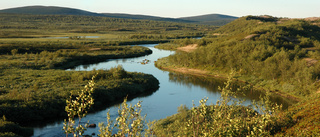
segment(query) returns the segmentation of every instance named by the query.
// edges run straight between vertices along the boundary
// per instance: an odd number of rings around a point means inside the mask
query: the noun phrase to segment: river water
[[[160,70],[154,66],[154,61],[160,58],[166,57],[174,53],[174,51],[160,50],[153,47],[157,44],[147,44],[138,46],[144,46],[149,48],[154,52],[150,55],[127,59],[123,59],[107,60],[104,62],[88,65],[81,65],[71,70],[76,71],[89,71],[95,69],[108,69],[121,65],[126,71],[135,72],[141,72],[153,75],[160,81],[160,87],[157,91],[150,95],[142,97],[138,97],[127,102],[135,105],[138,101],[142,101],[142,114],[147,115],[146,119],[151,121],[161,119],[174,114],[177,113],[177,109],[182,103],[188,107],[192,107],[192,101],[194,100],[195,104],[198,105],[198,101],[208,96],[209,99],[207,104],[214,104],[220,97],[218,86],[222,86],[223,81],[215,79],[201,77],[197,77],[172,73]],[[65,136],[65,135],[62,129],[63,125],[63,121],[62,120],[34,127],[34,133],[33,137],[47,137],[45,136],[56,137]],[[93,123],[97,124],[101,122],[105,122],[108,110],[110,109],[111,119],[115,119],[117,116],[118,105],[115,105],[104,110],[89,114],[82,120],[83,122],[90,121],[89,124]],[[243,105],[249,105],[251,100],[259,98],[259,94],[248,91],[246,97],[239,97],[248,100]],[[92,133],[99,134],[99,127],[94,128],[89,128],[84,134],[91,135]],[[275,97],[273,100],[274,101],[287,106],[287,102],[279,97]],[[140,64],[144,60],[151,60],[146,64]]]

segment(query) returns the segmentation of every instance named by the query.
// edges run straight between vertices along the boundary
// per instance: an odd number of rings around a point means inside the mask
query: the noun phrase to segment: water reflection
[[[178,83],[185,86],[190,87],[191,87],[194,85],[196,85],[205,88],[207,91],[212,92],[217,92],[218,87],[223,85],[225,81],[224,79],[220,79],[216,78],[217,79],[204,77],[198,76],[194,76],[185,74],[173,73],[169,73],[169,80],[172,82]]]
[[[173,73],[169,73],[169,81],[174,82],[187,87],[191,88],[196,85],[204,88],[209,92],[218,93],[220,92],[219,87],[224,87],[224,83],[227,81],[225,79],[215,78],[206,77],[200,76],[194,76],[185,74]],[[232,88],[234,92],[238,92],[239,93],[235,95],[242,100],[255,100],[257,101],[266,96],[264,91],[260,91],[254,88],[247,84],[239,82],[233,82],[232,84]],[[283,107],[283,109],[287,109],[293,102],[280,96],[275,95],[271,95],[270,97],[270,101],[274,103],[281,104]],[[239,89],[241,90],[239,92],[238,88]]]
[[[192,107],[192,101],[195,100],[195,105],[200,105],[197,102],[205,97],[209,97],[208,104],[212,103],[213,104],[220,99],[220,93],[218,89],[219,86],[223,86],[225,80],[187,75],[175,73],[170,73],[166,71],[160,70],[154,66],[154,62],[160,58],[166,57],[175,53],[172,51],[160,50],[153,47],[157,44],[148,44],[144,45],[139,45],[150,48],[153,52],[152,54],[146,56],[140,57],[123,59],[107,60],[104,62],[88,65],[82,65],[68,71],[76,70],[77,71],[89,71],[95,69],[110,69],[121,64],[126,71],[135,72],[140,72],[153,75],[160,81],[160,88],[151,94],[147,95],[143,95],[132,99],[127,103],[135,104],[139,101],[142,101],[142,115],[147,114],[146,120],[151,121],[164,118],[177,113],[177,109],[181,104],[185,104],[188,108]],[[63,136],[64,134],[62,130],[63,125],[61,120],[51,124],[47,124],[44,126],[40,126],[34,127],[34,137],[43,136]],[[91,113],[82,120],[86,121],[90,120],[90,123],[106,122],[106,114],[110,108],[111,119],[115,119],[117,115],[118,106],[107,104],[104,106],[108,109],[104,109],[95,113]],[[250,105],[250,101],[254,99],[258,99],[262,93],[249,89],[244,91],[246,96],[239,96],[240,98],[249,100],[243,105]],[[288,103],[279,97],[276,97],[271,100],[278,103],[285,104]],[[99,128],[90,128],[86,133],[99,133]],[[149,63],[142,65],[140,61],[147,60]],[[243,85],[234,84],[233,90]],[[118,100],[119,104],[123,100]]]

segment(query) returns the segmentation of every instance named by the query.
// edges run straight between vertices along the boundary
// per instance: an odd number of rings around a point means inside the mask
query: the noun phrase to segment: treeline
[[[320,27],[312,24],[308,21],[296,19],[275,18],[268,16],[261,16],[257,17],[251,16],[247,16],[239,19],[220,28],[208,35],[206,40],[211,40],[205,45],[199,46],[198,49],[191,53],[179,52],[167,58],[169,65],[177,65],[181,67],[186,67],[204,69],[213,71],[228,72],[233,68],[244,75],[242,78],[256,85],[272,90],[279,90],[285,94],[289,94],[300,97],[306,96],[314,92],[319,88],[318,79],[320,75],[320,64],[318,64],[320,43]],[[190,40],[185,40],[185,42]]]

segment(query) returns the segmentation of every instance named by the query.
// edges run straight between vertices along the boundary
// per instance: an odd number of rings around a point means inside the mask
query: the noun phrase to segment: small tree
[[[82,118],[86,116],[90,107],[94,104],[92,95],[94,88],[95,83],[94,80],[95,76],[92,77],[92,78],[84,88],[83,90],[79,91],[77,95],[70,95],[70,97],[67,101],[66,99],[66,105],[65,110],[68,114],[68,122],[65,118],[64,123],[63,129],[65,132],[67,137],[69,133],[72,133],[74,137],[78,137],[79,135],[83,135],[84,131],[85,131],[87,126],[88,126],[88,121],[84,126],[80,124]],[[78,123],[79,124],[76,124],[75,119],[76,115],[79,118]]]
[[[110,120],[110,115],[108,111],[107,116],[107,125],[103,124],[105,123],[101,123],[99,124],[100,130],[100,137],[107,137],[111,136],[120,137],[133,137],[142,136],[142,132],[144,127],[145,115],[143,118],[141,115],[141,106],[140,101],[135,105],[134,106],[130,105],[130,107],[127,103],[127,99],[124,99],[124,101],[119,108],[118,112],[119,116],[116,119],[117,122],[113,124],[113,121]],[[116,134],[111,133],[115,127],[119,130]]]
[[[14,57],[18,52],[18,49],[12,49],[11,52],[11,53]]]

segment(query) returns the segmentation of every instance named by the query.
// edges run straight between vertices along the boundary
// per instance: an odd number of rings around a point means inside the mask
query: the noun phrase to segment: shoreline
[[[138,57],[144,56],[152,54],[152,51],[149,49],[143,52],[131,54],[110,55],[103,55],[89,56],[85,56],[73,58],[67,59],[66,61],[55,64],[54,65],[54,69],[59,69],[63,70],[75,68],[80,65],[85,65],[97,63],[102,62],[106,60],[113,59],[122,59]]]
[[[155,64],[157,68],[171,72],[176,72],[184,74],[188,74],[196,76],[209,77],[223,79],[227,79],[227,76],[222,74],[210,74],[210,71],[203,70],[199,69],[187,68],[183,67],[177,68],[168,66],[164,67],[163,66],[159,66],[156,64]],[[297,97],[293,96],[289,94],[283,93],[280,91],[271,91],[270,89],[270,92],[280,96],[291,101],[296,103],[300,101],[301,101],[301,99]],[[253,86],[253,88],[266,92],[267,90],[262,87],[258,87],[253,84],[250,83],[246,81],[235,78],[233,78],[233,80],[239,82],[249,84]]]

